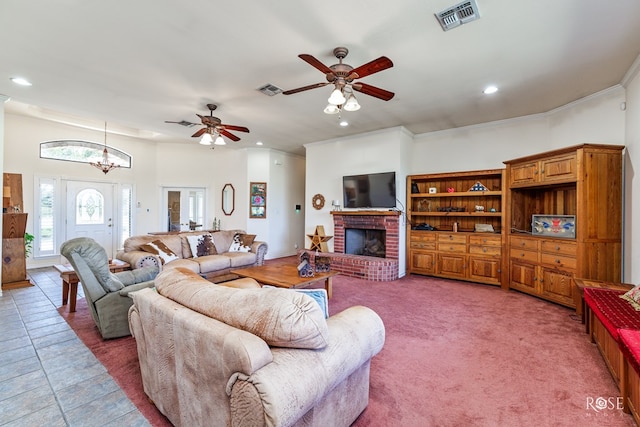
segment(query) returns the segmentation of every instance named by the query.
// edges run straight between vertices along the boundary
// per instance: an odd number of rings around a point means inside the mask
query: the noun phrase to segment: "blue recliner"
[[[92,316],[101,334],[104,339],[115,338],[130,335],[128,319],[128,311],[133,302],[128,294],[141,289],[154,286],[153,280],[159,272],[158,267],[146,267],[129,271],[113,273],[109,270],[109,263],[107,254],[104,248],[91,238],[79,237],[64,242],[61,247],[61,253],[70,263],[78,276],[84,292],[86,300]]]

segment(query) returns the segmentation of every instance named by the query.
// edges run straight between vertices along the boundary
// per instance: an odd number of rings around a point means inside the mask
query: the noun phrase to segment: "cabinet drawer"
[[[445,243],[457,243],[466,244],[466,235],[462,233],[449,233],[445,234],[439,234],[438,237],[438,241],[440,244]]]
[[[454,243],[442,242],[438,244],[438,250],[440,251],[449,252],[462,253],[466,253],[466,244],[460,244]]]
[[[482,245],[497,246],[501,246],[501,236],[481,235],[469,235],[469,244],[474,245]]]
[[[576,256],[576,244],[573,242],[564,242],[548,240],[541,241],[541,251],[549,253],[555,253],[563,255]]]
[[[532,262],[538,262],[538,252],[535,251],[525,250],[514,248],[510,248],[510,257],[513,259]]]
[[[413,249],[418,249],[435,250],[436,246],[436,245],[435,241],[431,242],[415,241],[412,239],[410,243],[410,248]]]
[[[498,246],[476,245],[469,245],[469,254],[477,254],[491,256],[496,256],[501,254],[501,248]]]
[[[411,239],[411,242],[417,241],[424,242],[435,242],[436,240],[436,234],[428,232],[424,232],[420,233],[418,232],[412,231],[410,241]]]
[[[557,255],[555,254],[541,253],[541,263],[552,266],[570,269],[576,269],[576,258],[574,257]]]
[[[510,247],[514,249],[537,250],[539,249],[539,241],[536,239],[527,238],[519,237],[510,237]]]

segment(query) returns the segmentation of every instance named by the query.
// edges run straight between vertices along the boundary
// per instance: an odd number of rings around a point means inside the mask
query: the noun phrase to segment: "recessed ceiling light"
[[[10,78],[11,81],[19,85],[26,86],[32,86],[32,83],[27,80],[27,79],[20,77],[14,77]]]
[[[495,86],[489,86],[485,88],[483,92],[485,94],[492,94],[498,91],[498,88]]]
[[[349,125],[347,121],[345,120],[343,120],[339,122],[339,125],[343,127],[345,127]]]
[[[256,142],[256,145],[262,146],[264,144],[260,141]]]

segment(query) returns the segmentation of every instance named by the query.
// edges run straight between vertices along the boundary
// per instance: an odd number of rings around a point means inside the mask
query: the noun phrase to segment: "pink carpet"
[[[353,426],[552,426],[635,426],[631,416],[617,409],[597,405],[605,399],[614,403],[619,393],[598,352],[572,310],[513,291],[507,293],[496,287],[413,275],[391,282],[370,282],[338,275],[334,280],[333,298],[329,301],[331,314],[356,304],[368,306],[380,315],[386,327],[386,342],[382,351],[372,361],[369,405]],[[78,311],[74,316],[60,310],[82,340],[93,351],[140,410],[156,426],[168,425],[167,421],[147,400],[142,390],[134,341],[132,337],[102,342],[83,301],[78,301]]]

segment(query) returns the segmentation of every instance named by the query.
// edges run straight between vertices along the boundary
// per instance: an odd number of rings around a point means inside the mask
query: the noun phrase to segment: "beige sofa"
[[[180,267],[188,269],[203,276],[209,280],[213,280],[217,277],[228,274],[230,269],[262,265],[268,249],[267,243],[262,241],[253,241],[246,251],[229,252],[236,234],[247,235],[243,230],[225,230],[213,232],[190,232],[162,235],[144,235],[132,236],[125,240],[123,248],[116,254],[116,258],[128,263],[135,269],[153,265],[162,269]],[[197,236],[205,234],[211,235],[217,254],[194,257],[187,236]],[[148,244],[159,240],[178,258],[165,263],[161,256],[149,251]],[[143,249],[147,244],[147,250]]]
[[[220,285],[211,283],[190,271],[178,268],[163,271],[155,279],[157,291],[146,289],[132,294],[134,304],[129,312],[130,329],[136,340],[144,391],[164,415],[176,426],[350,426],[368,404],[370,361],[383,347],[385,336],[384,326],[379,316],[368,307],[354,306],[326,319],[318,303],[306,294],[283,288],[261,288],[253,279],[241,279]]]

